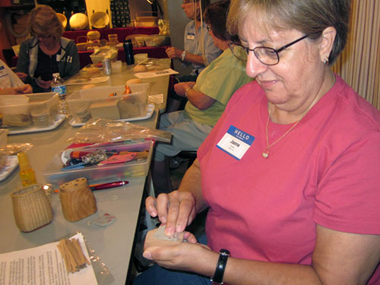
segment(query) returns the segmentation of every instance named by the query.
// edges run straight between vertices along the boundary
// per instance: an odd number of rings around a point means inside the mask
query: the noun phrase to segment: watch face
[[[224,254],[230,256],[230,252],[229,251],[225,249],[221,249],[220,252],[220,254]]]

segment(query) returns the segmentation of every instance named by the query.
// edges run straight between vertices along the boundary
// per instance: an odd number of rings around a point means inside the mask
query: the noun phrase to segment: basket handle
[[[76,42],[79,43],[81,43],[82,41],[80,40],[85,39],[85,41],[82,42],[85,43],[88,42],[87,36],[79,36],[76,38]]]

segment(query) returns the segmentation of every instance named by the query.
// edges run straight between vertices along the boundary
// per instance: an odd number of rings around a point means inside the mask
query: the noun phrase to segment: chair
[[[183,159],[189,160],[188,161],[187,169],[188,168],[193,164],[193,163],[197,157],[197,151],[181,151],[177,156]]]

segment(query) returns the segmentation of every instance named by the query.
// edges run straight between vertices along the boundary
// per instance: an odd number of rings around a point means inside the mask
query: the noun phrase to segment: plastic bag
[[[7,145],[0,148],[0,151],[7,153],[5,154],[10,156],[13,155],[17,155],[17,153],[22,152],[28,152],[33,146],[33,144],[27,143],[15,143],[11,144],[7,144]]]
[[[77,131],[74,138],[72,139],[74,143],[91,143],[114,142],[130,140],[147,139],[151,139],[157,141],[169,143],[171,140],[172,133],[167,131],[160,130],[143,127],[128,122],[124,122],[106,119],[95,118],[91,119]]]

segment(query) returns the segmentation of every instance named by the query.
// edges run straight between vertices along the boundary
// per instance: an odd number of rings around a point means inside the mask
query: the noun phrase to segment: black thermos
[[[125,54],[125,57],[127,65],[133,65],[134,63],[133,47],[132,42],[131,40],[124,40],[123,46]]]

